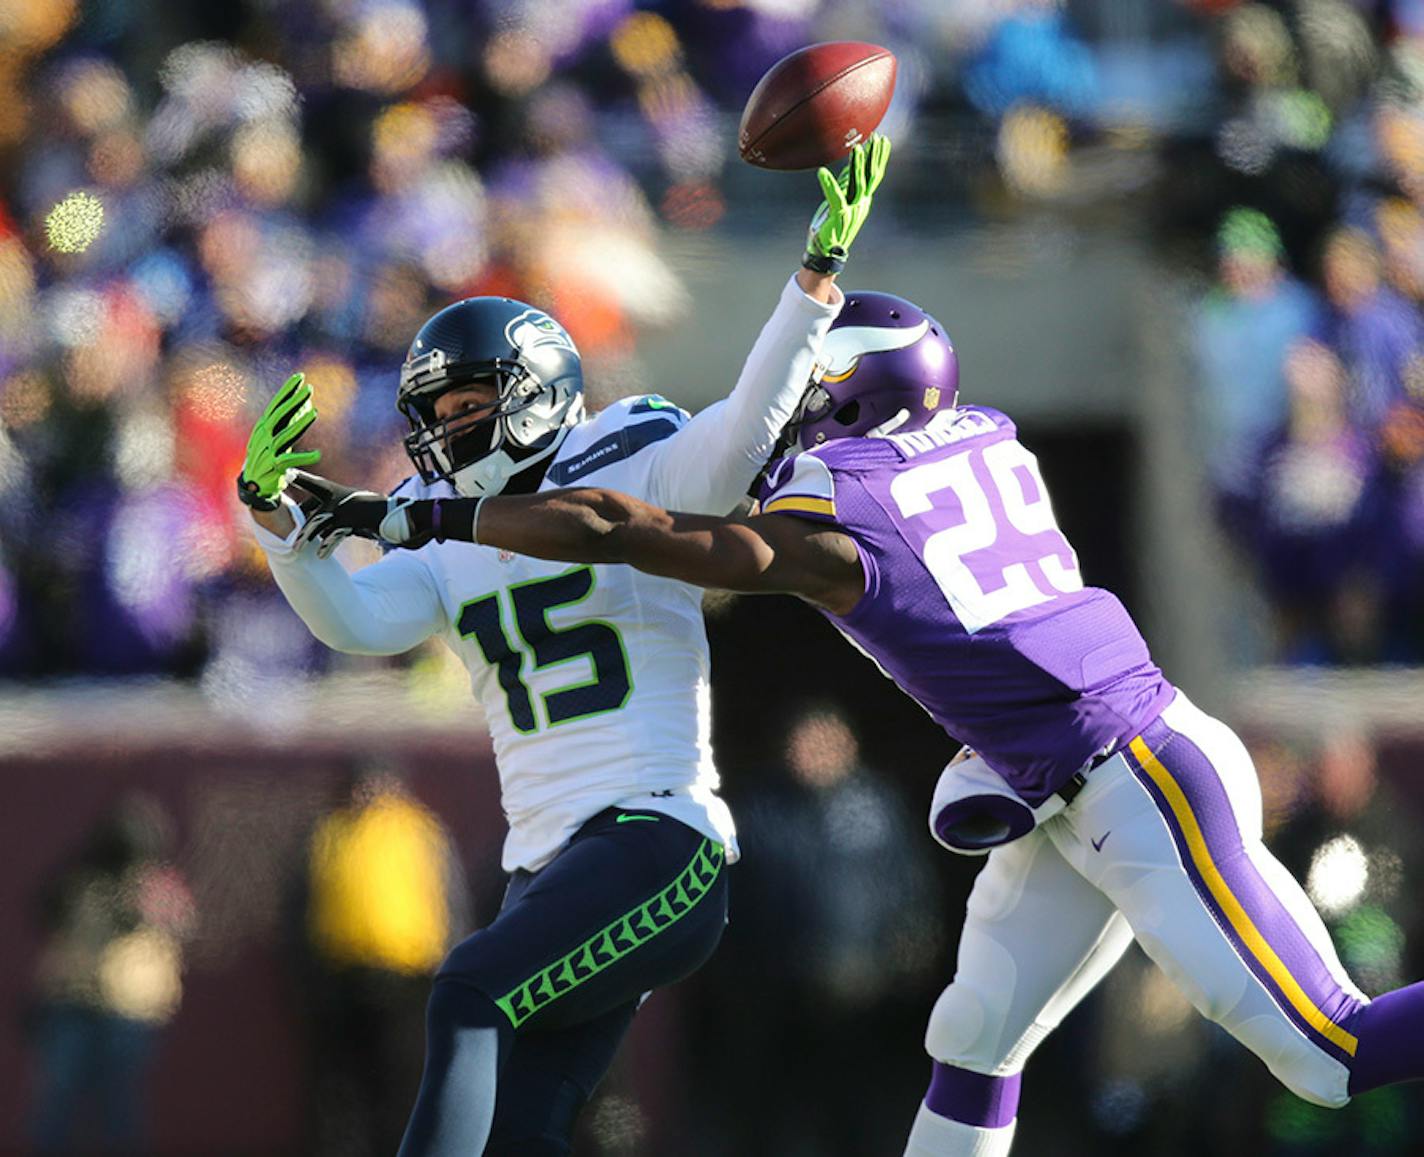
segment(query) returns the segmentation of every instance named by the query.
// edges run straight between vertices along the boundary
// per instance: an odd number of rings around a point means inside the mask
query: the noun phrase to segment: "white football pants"
[[[992,851],[970,895],[955,979],[936,1002],[927,1031],[926,1050],[940,1062],[995,1077],[1019,1073],[1035,1047],[1111,969],[1134,937],[1197,1009],[1253,1051],[1291,1091],[1316,1104],[1337,1108],[1347,1102],[1348,1063],[1357,1043],[1348,1028],[1368,1001],[1346,976],[1320,918],[1299,885],[1262,844],[1261,793],[1249,753],[1229,727],[1197,710],[1180,692],[1158,721],[1092,773],[1074,803],[1023,838]]]

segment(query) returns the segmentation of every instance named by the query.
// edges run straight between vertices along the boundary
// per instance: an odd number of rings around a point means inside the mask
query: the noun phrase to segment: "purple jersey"
[[[1159,714],[1173,694],[1120,600],[1105,590],[1083,587],[1074,552],[1057,526],[1036,460],[1017,440],[1013,423],[997,410],[962,406],[922,431],[882,438],[841,438],[775,464],[762,490],[762,509],[835,523],[856,541],[865,573],[866,593],[849,615],[828,617],[954,737],[974,748],[1030,805],[1038,806],[1094,755],[1131,739]]]

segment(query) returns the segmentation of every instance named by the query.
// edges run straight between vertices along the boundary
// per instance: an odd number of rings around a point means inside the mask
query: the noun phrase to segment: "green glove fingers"
[[[279,457],[278,462],[284,475],[287,470],[303,468],[318,463],[322,457],[319,449],[291,454],[286,454]]]
[[[841,271],[850,246],[868,217],[875,193],[885,174],[891,149],[890,139],[873,133],[869,139],[854,146],[846,163],[838,177],[823,167],[817,173],[824,199],[812,220],[803,264],[817,272],[832,273]]]
[[[867,182],[869,190],[872,194],[882,181],[887,169],[892,147],[890,138],[877,134],[872,134],[868,142],[869,146],[867,162]]]
[[[275,445],[279,451],[285,451],[295,444],[316,419],[317,412],[313,404],[307,401],[281,427],[276,436]]]
[[[847,202],[854,202],[859,198],[860,192],[866,188],[866,147],[864,143],[853,148],[847,169],[847,181],[845,187]]]
[[[304,374],[298,373],[292,375],[269,403],[259,423],[259,428],[266,422],[269,433],[273,435],[284,434],[293,418],[304,407],[311,397],[311,387],[305,383]]]
[[[238,480],[239,497],[257,509],[273,509],[286,481],[287,471],[316,464],[321,458],[320,450],[294,452],[292,448],[317,418],[317,411],[311,400],[311,389],[301,372],[291,375],[274,396],[255,425],[249,439],[243,468]]]

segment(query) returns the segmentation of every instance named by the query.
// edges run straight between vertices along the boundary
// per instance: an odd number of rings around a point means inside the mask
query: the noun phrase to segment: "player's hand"
[[[296,470],[291,480],[311,497],[300,505],[306,520],[293,543],[298,550],[313,542],[317,543],[318,557],[328,557],[344,539],[352,535],[372,539],[389,545],[414,549],[432,540],[434,533],[429,528],[417,529],[410,515],[418,500],[408,497],[391,497],[370,491],[347,487],[302,470]]]
[[[253,429],[248,442],[244,464],[237,481],[239,498],[255,510],[275,511],[291,470],[314,464],[320,460],[320,450],[297,452],[292,448],[316,419],[317,412],[311,400],[311,389],[301,372],[291,375],[269,403]]]
[[[869,214],[875,192],[884,177],[892,145],[888,138],[876,133],[854,147],[838,179],[824,166],[817,173],[825,198],[812,219],[803,264],[817,272],[826,273],[840,272],[851,246]]]

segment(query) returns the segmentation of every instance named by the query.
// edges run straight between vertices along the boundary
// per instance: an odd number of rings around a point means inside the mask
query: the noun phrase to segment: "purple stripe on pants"
[[[1194,742],[1159,719],[1144,731],[1141,738],[1179,786],[1193,812],[1214,863],[1226,885],[1310,1001],[1333,1023],[1350,1032],[1364,1005],[1343,990],[1307,936],[1249,858],[1227,791],[1210,761]],[[1145,786],[1168,825],[1183,865],[1201,899],[1230,943],[1289,1019],[1319,1047],[1348,1066],[1352,1056],[1315,1029],[1297,1012],[1265,967],[1247,947],[1212,894],[1196,864],[1170,804],[1145,769],[1141,768],[1129,749],[1123,749],[1137,778]]]
[[[988,1076],[941,1063],[934,1062],[931,1082],[923,1102],[933,1113],[967,1125],[983,1128],[1001,1128],[1013,1122],[1016,1116],[1019,1100],[1021,1073],[1003,1077]]]

